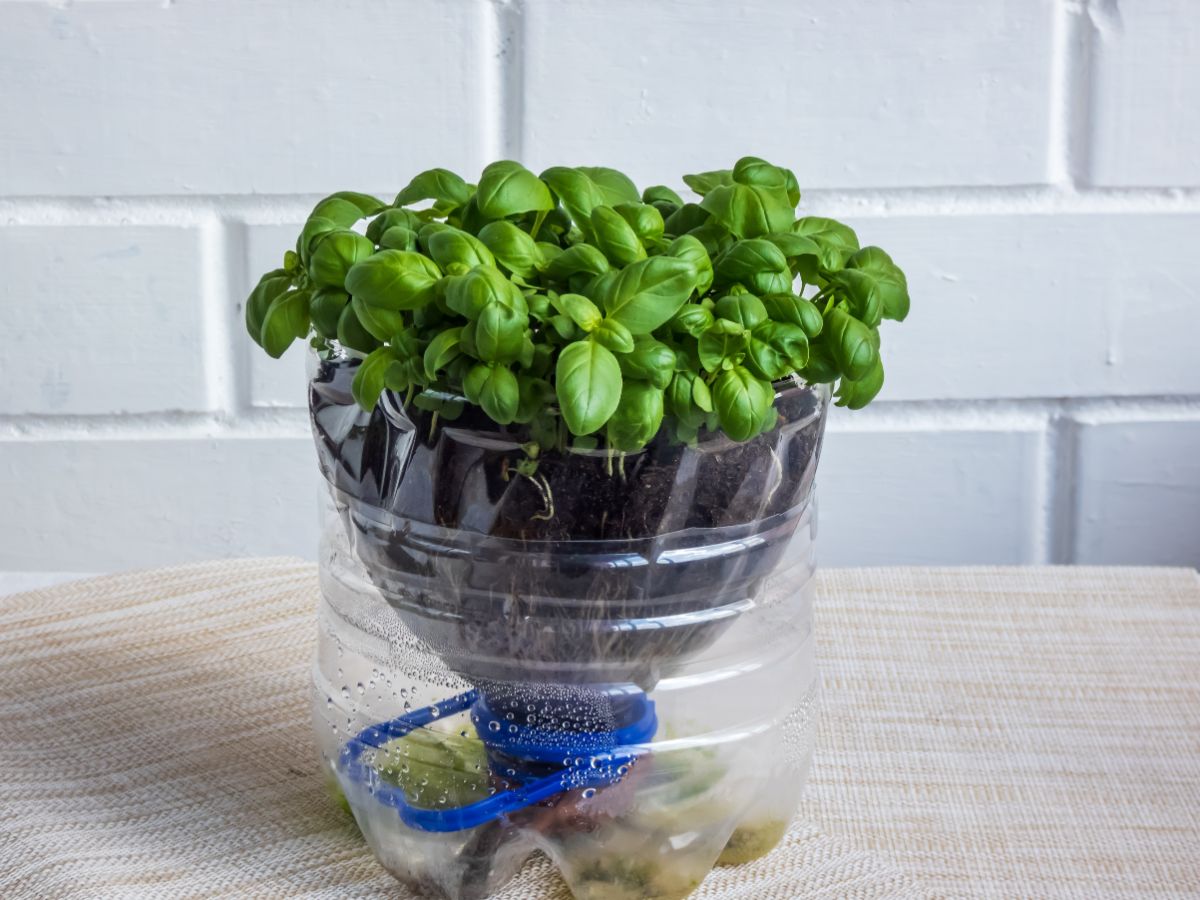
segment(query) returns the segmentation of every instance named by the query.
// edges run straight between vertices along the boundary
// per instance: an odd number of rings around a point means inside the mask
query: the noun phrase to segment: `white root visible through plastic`
[[[555,507],[551,487],[543,474],[539,473],[532,475],[522,471],[518,468],[516,472],[534,484],[542,498],[544,507],[543,512],[532,516],[532,520],[548,521],[555,517]]]
[[[772,498],[782,485],[784,480],[784,472],[781,459],[773,447],[768,446],[768,450],[771,456],[773,463],[773,470],[776,476],[773,484],[767,493],[761,506],[762,509],[766,509],[769,505]]]

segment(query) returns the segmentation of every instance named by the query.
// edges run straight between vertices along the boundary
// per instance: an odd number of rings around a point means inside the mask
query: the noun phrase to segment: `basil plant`
[[[637,451],[666,426],[677,441],[693,442],[704,428],[743,442],[776,426],[773,383],[794,375],[811,384],[837,382],[837,404],[857,410],[877,396],[884,379],[878,327],[883,319],[904,320],[910,306],[905,276],[882,248],[861,246],[852,228],[828,218],[795,215],[800,193],[793,172],[749,156],[727,169],[683,177],[700,202],[686,201],[668,186],[639,190],[628,177],[609,167],[553,167],[537,175],[513,161],[494,162],[473,185],[443,168],[420,173],[389,205],[369,195],[342,191],[317,203],[281,268],[264,274],[245,305],[248,333],[272,356],[279,357],[295,339],[309,339],[320,352],[340,351],[362,359],[353,382],[354,398],[369,411],[386,388],[404,396],[405,403],[452,420],[473,403],[498,425],[526,425],[532,447],[604,447],[616,451]]]

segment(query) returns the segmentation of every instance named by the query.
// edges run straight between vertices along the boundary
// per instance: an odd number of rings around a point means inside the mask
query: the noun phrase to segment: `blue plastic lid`
[[[629,692],[631,723],[609,731],[561,730],[524,726],[493,731],[485,725],[481,731],[478,724],[495,720],[490,709],[477,690],[473,690],[386,722],[369,726],[345,744],[339,758],[339,770],[353,782],[367,785],[378,801],[396,809],[405,825],[431,832],[448,832],[472,828],[572,789],[604,786],[619,779],[638,756],[645,752],[644,744],[652,738],[658,725],[653,702],[642,692]],[[432,810],[411,806],[403,790],[382,780],[377,771],[361,760],[365,750],[378,748],[440,718],[453,715],[473,707],[473,718],[485,745],[513,757],[547,763],[560,763],[567,758],[573,760],[556,772],[462,807]]]

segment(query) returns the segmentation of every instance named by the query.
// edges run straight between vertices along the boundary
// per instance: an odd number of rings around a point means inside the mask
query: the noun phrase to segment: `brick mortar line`
[[[833,213],[849,216],[1007,215],[1192,213],[1200,212],[1200,188],[1108,187],[1072,187],[1068,185],[1015,185],[888,188],[818,189],[807,191],[801,202],[801,212],[816,214]],[[0,226],[113,225],[201,226],[214,216],[249,225],[298,224],[322,194],[264,195],[215,195],[121,197],[0,197]],[[375,192],[387,200],[395,188]]]
[[[852,413],[834,409],[829,429],[840,433],[905,431],[1046,430],[1055,419],[1080,425],[1171,421],[1200,422],[1200,396],[1170,397],[1094,398],[1060,400],[910,401],[881,402],[863,411]],[[202,412],[76,415],[0,415],[0,441],[76,439],[95,440],[138,438],[167,439],[181,437],[309,437],[307,414],[301,407],[254,407],[237,414]]]
[[[496,100],[492,114],[495,120],[489,129],[495,136],[493,158],[520,159],[524,156],[525,58],[524,0],[492,0],[489,4],[488,32],[496,58],[494,67],[488,68],[495,80],[494,88]]]
[[[239,407],[240,374],[236,360],[239,344],[233,340],[232,307],[228,300],[237,266],[230,261],[231,240],[227,223],[215,217],[201,227],[201,272],[200,295],[202,318],[201,346],[207,402],[211,410],[234,411]]]
[[[1052,417],[1046,435],[1044,480],[1040,488],[1044,499],[1043,518],[1044,562],[1051,564],[1068,564],[1075,561],[1078,518],[1078,487],[1077,482],[1079,421],[1073,418]]]

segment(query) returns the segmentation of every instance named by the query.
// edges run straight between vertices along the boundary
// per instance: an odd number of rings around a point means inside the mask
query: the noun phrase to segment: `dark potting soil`
[[[519,472],[529,435],[521,426],[497,427],[476,407],[468,405],[453,423],[410,405],[400,414],[399,398],[391,397],[391,415],[380,405],[369,414],[356,407],[350,392],[356,361],[323,362],[310,388],[311,409],[322,469],[331,482],[348,496],[406,520],[520,541],[569,541],[635,540],[693,528],[707,529],[753,523],[793,509],[807,497],[815,472],[824,425],[819,396],[813,389],[782,387],[777,403],[782,427],[740,445],[719,434],[703,434],[695,448],[673,443],[665,429],[641,452],[611,456],[603,451],[582,452],[542,450],[532,477]]]

